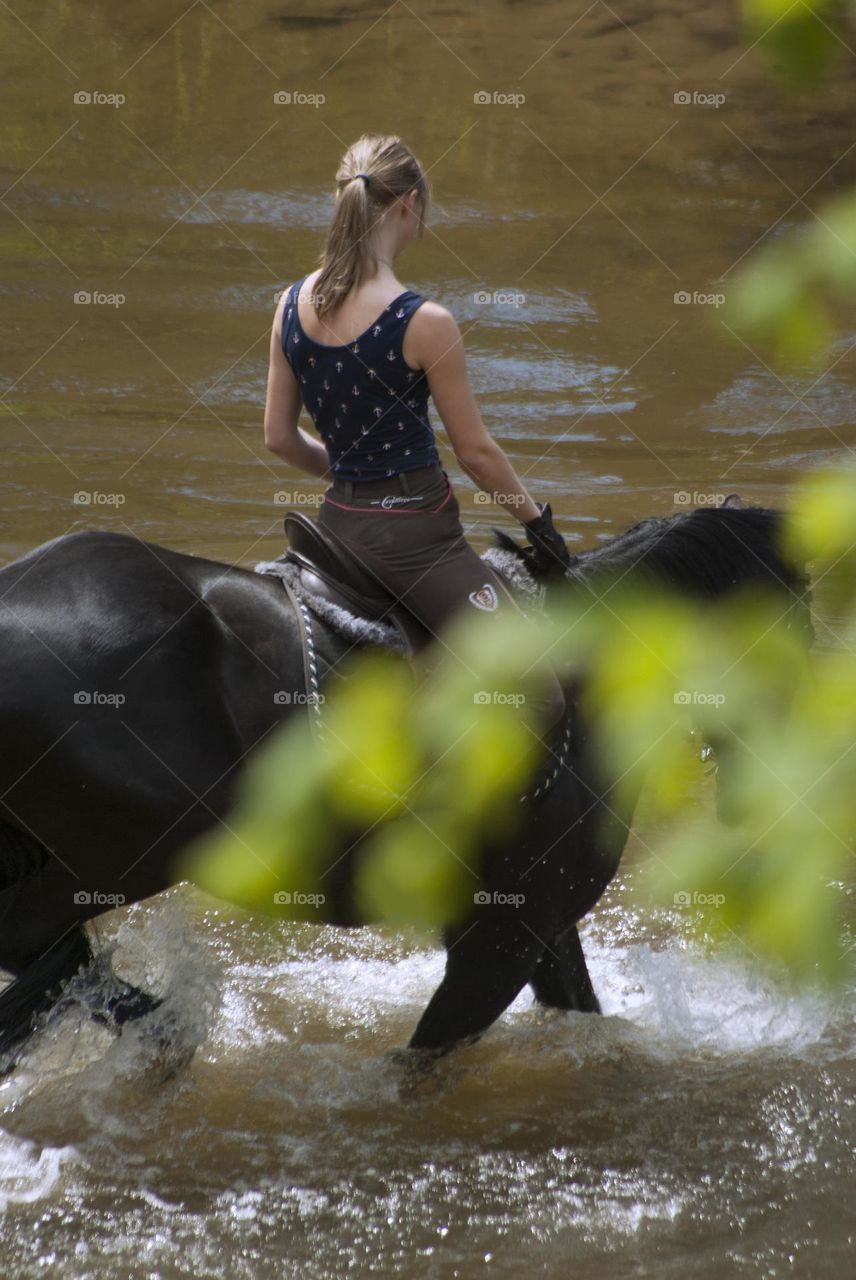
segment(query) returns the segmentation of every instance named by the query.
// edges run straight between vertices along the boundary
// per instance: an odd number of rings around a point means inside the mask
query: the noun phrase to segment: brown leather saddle
[[[352,614],[393,626],[411,653],[425,646],[430,638],[430,631],[391,594],[364,564],[325,534],[318,524],[302,513],[289,511],[283,520],[289,549],[286,558],[299,568],[301,585],[308,595],[328,601]]]
[[[283,520],[289,548],[286,558],[299,568],[301,586],[308,595],[321,598],[353,614],[378,622],[387,622],[395,628],[409,653],[414,653],[429,641],[431,634],[396,598],[387,591],[366,566],[327,536],[317,524],[301,512],[288,512]],[[569,714],[566,718],[560,743],[530,786],[519,798],[521,804],[536,799],[551,789],[565,764],[570,746],[573,716]],[[314,647],[307,652],[304,640],[305,656],[307,660],[307,688],[316,689]],[[287,587],[298,608],[307,609]]]

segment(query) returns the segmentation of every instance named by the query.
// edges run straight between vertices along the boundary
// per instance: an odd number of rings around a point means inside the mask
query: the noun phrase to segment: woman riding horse
[[[365,135],[347,150],[336,173],[336,202],[320,268],[291,286],[281,298],[273,321],[264,433],[268,448],[292,466],[332,481],[320,511],[320,526],[423,624],[427,637],[437,637],[452,616],[469,607],[496,614],[515,606],[503,585],[468,544],[462,530],[458,503],[440,462],[427,408],[432,398],[461,466],[474,482],[517,515],[532,545],[537,569],[564,572],[570,557],[547,506],[538,508],[502,450],[487,432],[469,384],[460,330],[449,311],[403,286],[395,274],[395,261],[422,229],[430,195],[422,166],[400,138]],[[537,728],[545,735],[562,717],[566,705],[557,679],[548,675],[526,691]],[[322,440],[315,440],[297,425],[302,405],[308,412]]]
[[[16,1062],[39,1020],[69,999],[117,1028],[142,1019],[159,1043],[158,997],[113,975],[108,957],[94,955],[86,924],[112,904],[141,902],[176,882],[176,857],[202,834],[231,821],[236,789],[256,750],[292,716],[305,714],[294,695],[304,690],[303,648],[298,618],[278,579],[150,544],[125,529],[67,532],[0,569],[0,969],[14,979],[0,992],[0,1071]],[[498,581],[465,543],[454,497],[439,464],[426,406],[430,392],[465,471],[518,514],[533,547],[527,554],[536,579],[565,578],[558,590],[596,597],[620,578],[667,588],[689,599],[715,600],[749,584],[778,591],[809,637],[810,623],[803,570],[781,559],[779,513],[760,509],[702,509],[649,518],[572,560],[545,509],[541,513],[482,424],[467,381],[460,333],[446,310],[401,287],[391,265],[423,224],[428,189],[420,165],[398,139],[363,138],[347,153],[338,174],[338,199],[321,270],[290,289],[274,321],[266,422],[268,443],[285,460],[331,480],[320,523],[436,635],[457,610],[479,609],[488,617],[511,606]],[[485,886],[500,898],[445,931],[446,971],[410,1039],[411,1048],[436,1054],[484,1033],[528,983],[542,1005],[593,1012],[597,1009],[576,926],[600,897],[618,867],[636,802],[625,777],[594,754],[591,716],[569,687],[564,723],[570,730],[568,755],[550,788],[527,805],[526,822],[498,836],[485,858]],[[354,644],[317,617],[313,641],[321,677],[341,664]],[[529,702],[544,737],[562,716],[562,692],[543,677]],[[307,405],[325,442],[313,441],[296,426],[301,402]],[[367,923],[347,882],[340,891],[353,899],[348,922]]]

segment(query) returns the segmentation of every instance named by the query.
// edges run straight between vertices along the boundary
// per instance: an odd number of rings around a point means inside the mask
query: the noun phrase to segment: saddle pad
[[[345,638],[368,645],[404,653],[404,645],[395,627],[390,624],[365,618],[306,590],[301,581],[299,567],[285,557],[276,560],[259,562],[255,567],[255,572],[280,578],[285,582],[297,598],[305,604],[319,619]],[[482,559],[506,585],[524,607],[534,607],[540,603],[543,592],[519,557],[505,548],[491,547],[483,554]]]

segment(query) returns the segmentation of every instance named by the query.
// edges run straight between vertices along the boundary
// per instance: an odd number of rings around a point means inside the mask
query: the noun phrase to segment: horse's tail
[[[78,971],[92,962],[93,955],[88,937],[82,924],[76,923],[41,955],[27,965],[0,994],[0,1072],[13,1066],[17,1052],[35,1028],[38,1018],[54,1004],[63,984],[75,976]]]

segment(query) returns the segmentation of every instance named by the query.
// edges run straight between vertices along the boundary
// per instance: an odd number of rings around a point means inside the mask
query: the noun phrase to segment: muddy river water
[[[690,0],[445,3],[325,0],[150,0],[146,5],[13,0],[0,8],[5,67],[0,88],[0,241],[3,347],[0,375],[0,555],[5,561],[73,527],[124,528],[151,541],[245,565],[280,553],[281,494],[309,506],[321,490],[265,454],[261,427],[269,329],[276,292],[316,264],[338,154],[363,130],[399,131],[429,168],[435,201],[428,231],[400,263],[407,284],[451,307],[465,331],[471,372],[486,421],[573,543],[586,546],[634,522],[732,492],[774,506],[806,466],[839,458],[856,444],[856,327],[844,316],[828,359],[814,372],[778,374],[723,326],[720,305],[744,257],[856,179],[853,58],[847,50],[819,89],[786,93],[742,39],[735,11]],[[442,955],[429,938],[379,929],[352,935],[265,923],[181,888],[103,924],[131,966],[150,966],[199,1049],[190,1069],[163,1086],[140,1071],[135,1036],[116,1042],[71,1017],[47,1032],[22,1071],[0,1084],[0,1276],[113,1280],[361,1276],[465,1277],[835,1277],[851,1273],[856,1239],[854,1193],[856,993],[794,993],[743,955],[705,952],[689,939],[680,912],[651,914],[633,896],[638,840],[623,873],[582,933],[606,1017],[544,1017],[524,995],[482,1042],[445,1062],[431,1085],[407,1092],[383,1054],[405,1041],[441,973]],[[460,480],[461,510],[479,546],[498,517]]]

